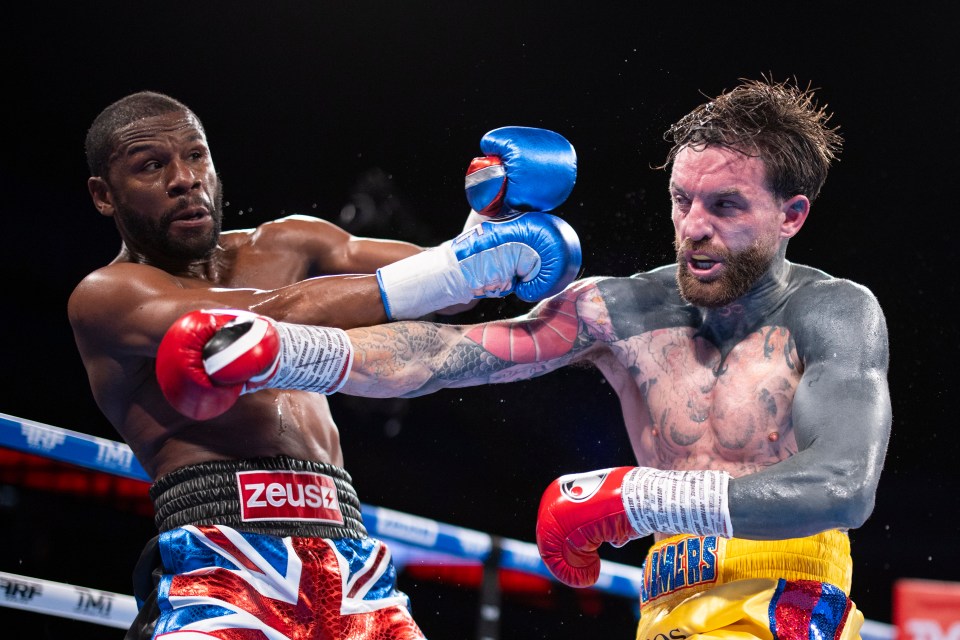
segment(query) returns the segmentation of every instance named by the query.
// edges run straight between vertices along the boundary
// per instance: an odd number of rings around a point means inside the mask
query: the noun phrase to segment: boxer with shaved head
[[[515,294],[531,303],[563,289],[580,270],[580,247],[572,227],[547,211],[561,205],[575,184],[576,155],[571,144],[554,131],[506,126],[483,137],[485,178],[468,177],[468,198],[483,203],[457,238],[426,250],[406,242],[356,237],[321,218],[293,215],[249,228],[223,231],[222,188],[204,126],[193,111],[168,95],[144,90],[119,99],[98,114],[87,134],[88,189],[97,210],[114,221],[122,242],[116,257],[81,280],[69,299],[68,314],[96,402],[154,480],[151,490],[160,535],[149,543],[136,570],[134,590],[140,610],[126,638],[185,637],[278,637],[410,640],[424,637],[410,614],[407,596],[396,589],[396,572],[388,547],[366,534],[357,493],[344,466],[339,434],[324,395],[309,390],[269,388],[269,380],[212,394],[200,381],[167,379],[156,358],[169,327],[186,312],[200,308],[229,308],[284,323],[326,324],[339,330],[463,307],[480,298]],[[168,353],[181,353],[226,322],[211,326],[198,319],[180,344],[164,343]],[[169,404],[163,393],[176,393],[180,411]],[[275,157],[249,160],[277,162]]]

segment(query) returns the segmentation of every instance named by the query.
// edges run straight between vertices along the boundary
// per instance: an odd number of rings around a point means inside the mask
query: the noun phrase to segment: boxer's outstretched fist
[[[266,388],[310,391],[329,395],[339,390],[347,380],[352,365],[353,351],[347,333],[341,329],[281,322],[247,311],[228,309],[191,311],[178,319],[167,331],[158,348],[156,370],[159,385],[168,402],[181,413],[197,420],[207,420],[222,414],[235,404],[240,395]]]
[[[621,485],[624,477],[633,467],[618,467],[586,473],[566,475],[555,480],[544,492],[539,508],[536,530],[536,540],[540,555],[553,575],[564,584],[575,587],[588,587],[596,582],[600,574],[601,562],[597,549],[606,541],[618,547],[643,535],[632,526],[626,512],[621,495]]]
[[[513,292],[524,301],[534,302],[559,292],[578,275],[582,260],[579,238],[571,226],[556,216],[538,211],[504,218],[490,219],[465,231],[453,240],[379,269],[377,275],[385,310],[391,320],[418,318],[430,312],[469,302],[475,298],[505,296]]]
[[[263,384],[277,371],[280,353],[280,340],[273,321],[250,312],[231,310],[197,310],[185,314],[168,329],[158,348],[156,370],[159,385],[168,402],[181,413],[197,420],[206,420],[218,416],[231,407],[242,393],[251,391]]]
[[[529,127],[508,126],[493,130],[484,135],[480,142],[481,151],[486,155],[474,159],[468,167],[465,183],[466,195],[473,211],[483,216],[502,216],[520,212],[550,211],[561,205],[572,191],[577,176],[577,157],[573,145],[559,134],[549,130]]]

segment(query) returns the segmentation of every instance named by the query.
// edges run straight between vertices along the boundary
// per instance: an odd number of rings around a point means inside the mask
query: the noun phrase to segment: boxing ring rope
[[[492,564],[497,568],[514,570],[555,581],[540,557],[535,544],[496,536],[385,508],[361,503],[364,524],[371,536],[395,543],[464,560],[478,562],[486,568]],[[0,447],[40,456],[100,472],[150,483],[149,477],[126,444],[6,414],[0,412]],[[126,629],[138,612],[132,596],[8,573],[0,571],[0,607],[10,607]],[[642,581],[641,569],[603,559],[599,579],[592,589],[637,601]],[[895,635],[892,625],[867,620],[862,631],[863,640],[891,640]]]

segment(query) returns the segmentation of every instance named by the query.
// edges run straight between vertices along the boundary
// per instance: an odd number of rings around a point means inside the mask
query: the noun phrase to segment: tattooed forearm
[[[403,369],[416,357],[427,357],[442,349],[443,343],[439,333],[435,331],[423,331],[413,323],[397,323],[394,325],[352,330],[350,336],[355,352],[355,360],[354,371],[362,370],[370,375],[378,377],[385,377]]]
[[[435,379],[452,382],[469,380],[481,383],[489,382],[491,374],[506,368],[510,363],[499,358],[471,340],[467,340],[454,346],[435,372]]]
[[[533,378],[576,361],[595,344],[599,336],[611,337],[606,309],[595,287],[584,284],[575,286],[538,306],[524,317],[473,325],[451,325],[422,322],[398,322],[372,327],[353,329],[349,333],[354,350],[354,363],[343,393],[373,397],[412,397],[433,392],[441,388],[469,386]],[[588,312],[589,326],[581,320],[581,312]],[[578,306],[580,295],[587,296],[586,302]]]
[[[442,358],[450,343],[455,340],[460,333],[452,327],[419,322],[398,322],[374,327],[353,329],[348,331],[354,352],[354,360],[349,379],[343,390],[344,393],[374,397],[401,397],[422,389],[432,376],[433,363]]]
[[[430,393],[443,388],[477,385],[494,382],[493,375],[517,364],[502,359],[465,335],[466,328],[422,322],[397,322],[392,324],[350,330],[349,334],[354,351],[354,363],[344,393],[373,397],[413,397]]]
[[[588,342],[581,337],[576,337],[574,342],[550,340],[555,333],[552,324],[539,319],[525,322],[495,322],[484,325],[464,326],[435,324],[426,322],[398,322],[372,327],[349,330],[349,334],[354,351],[354,363],[343,393],[373,397],[415,397],[450,387],[462,387],[532,378],[569,363]]]

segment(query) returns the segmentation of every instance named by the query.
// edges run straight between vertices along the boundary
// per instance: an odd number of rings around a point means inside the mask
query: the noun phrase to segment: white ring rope
[[[149,478],[127,444],[0,413],[0,446],[123,477],[149,482]],[[134,597],[13,574],[0,571],[0,606],[17,608],[122,628],[128,627],[137,613]],[[364,523],[371,536],[395,543],[482,563],[493,551],[494,537],[488,534],[385,508],[361,504]],[[642,569],[602,559],[600,576],[593,589],[637,600],[642,582]],[[499,566],[555,580],[541,560],[535,544],[499,537]],[[892,640],[894,633],[892,625],[867,620],[861,632],[862,640]]]
[[[124,629],[129,628],[137,613],[137,607],[134,597],[107,591],[103,591],[3,572],[0,572],[0,606],[19,609]]]

